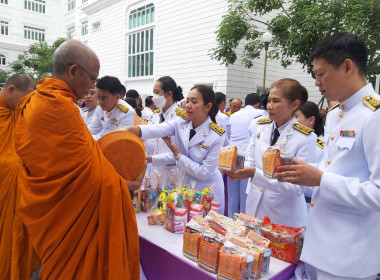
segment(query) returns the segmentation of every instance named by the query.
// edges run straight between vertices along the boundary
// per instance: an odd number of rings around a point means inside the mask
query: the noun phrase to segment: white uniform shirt
[[[96,109],[98,106],[96,107],[92,110],[90,112],[89,108],[84,108],[86,109],[81,110],[81,115],[86,125],[88,126],[95,113]]]
[[[294,227],[306,226],[307,210],[304,194],[304,187],[287,183],[278,182],[276,179],[268,179],[263,174],[263,169],[262,154],[270,144],[274,123],[273,122],[265,124],[256,124],[255,132],[251,137],[249,147],[246,152],[246,166],[252,166],[257,168],[254,176],[248,185],[249,189],[246,206],[246,212],[261,219],[266,215],[275,223],[283,224]],[[316,135],[312,132],[307,135],[295,129],[292,124],[298,123],[294,117],[283,128],[277,142],[286,141],[284,148],[288,149],[294,156],[306,162],[311,163],[315,162],[315,147],[317,139]]]
[[[151,141],[153,141],[154,145],[154,152],[152,156],[152,165],[169,165],[164,163],[165,161],[166,160],[162,161],[161,159],[165,159],[165,155],[163,155],[167,153],[172,154],[171,150],[167,147],[166,143],[160,138],[156,139],[152,139]],[[161,116],[162,114],[164,118],[164,122],[168,122],[175,119],[177,117],[176,113],[176,109],[180,106],[175,102],[172,106],[168,108],[165,113],[161,108],[158,113],[154,113],[150,123],[148,124],[160,124]],[[173,140],[174,142],[174,138],[172,138]]]
[[[368,84],[344,102],[340,104],[340,108],[330,111],[327,115],[324,143],[324,158],[322,167],[324,171],[321,181],[320,187],[315,188],[312,199],[307,228],[301,259],[319,269],[337,276],[357,278],[363,278],[380,273],[380,170],[380,132],[379,128],[380,120],[380,109],[373,111],[362,102],[363,97],[373,94],[378,97],[374,92],[372,85]],[[340,132],[354,130],[355,136],[341,136]]]
[[[177,117],[176,119],[156,125],[151,125],[139,126],[141,130],[142,135],[141,139],[160,138],[166,136],[173,136],[173,141],[181,154],[179,161],[176,161],[172,152],[166,154],[161,159],[162,164],[167,165],[176,164],[186,173],[182,184],[187,184],[195,180],[195,190],[203,190],[206,186],[210,186],[214,185],[214,193],[216,198],[220,203],[220,213],[224,212],[224,186],[222,176],[217,168],[220,150],[224,142],[224,134],[220,135],[210,127],[211,119],[209,118],[201,125],[197,129],[199,130],[189,142],[190,130],[192,126],[190,121]]]
[[[148,122],[150,121],[153,115],[153,111],[148,107],[145,107],[141,112],[142,116],[141,117],[147,120],[148,120]]]
[[[215,117],[216,123],[226,131],[226,134],[224,146],[227,146],[229,143],[229,137],[228,139],[229,131],[229,116],[223,113],[219,110],[216,116]]]
[[[88,126],[89,130],[95,139],[97,140],[102,137],[105,133],[113,131],[123,127],[130,126],[134,125],[135,112],[133,108],[129,104],[123,100],[119,99],[117,104],[114,109],[109,112],[102,110],[100,106],[97,107],[94,115],[91,122]]]
[[[230,138],[229,143],[240,143],[245,144],[239,148],[239,153],[242,153],[244,155],[247,147],[250,136],[248,128],[252,120],[256,117],[262,115],[262,110],[256,110],[253,106],[247,105],[246,107],[236,112],[230,116],[229,120],[230,134]]]

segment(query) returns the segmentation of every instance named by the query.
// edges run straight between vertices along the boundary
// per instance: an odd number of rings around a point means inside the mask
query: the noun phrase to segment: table
[[[195,262],[182,255],[183,238],[183,234],[175,234],[171,233],[159,225],[152,226],[148,224],[146,213],[136,213],[139,234],[140,252],[140,263],[145,275],[148,280],[192,280],[196,279],[207,280],[215,280],[217,275],[206,271],[199,267]],[[269,270],[267,274],[260,279],[266,280],[270,279],[275,280],[288,280],[294,273],[296,265],[284,262],[275,258],[271,258]]]

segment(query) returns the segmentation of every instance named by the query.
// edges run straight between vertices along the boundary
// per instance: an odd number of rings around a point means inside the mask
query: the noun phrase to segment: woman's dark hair
[[[161,87],[165,94],[170,91],[172,92],[172,98],[174,102],[182,101],[180,100],[184,99],[184,97],[182,92],[182,88],[179,86],[177,86],[176,82],[169,76],[164,76],[160,78],[155,82],[159,82],[161,83]]]
[[[309,118],[313,116],[315,117],[313,128],[317,136],[323,135],[324,133],[323,119],[321,118],[319,114],[319,110],[318,106],[315,103],[308,101],[303,104],[304,105],[299,106],[298,110],[302,112],[303,115],[307,118]]]
[[[138,116],[141,117],[142,113],[141,115],[141,109],[137,104],[135,99],[131,97],[125,97],[124,100],[125,101],[130,105],[132,106]]]
[[[307,89],[303,86],[296,80],[289,78],[285,78],[279,80],[272,83],[270,89],[274,88],[274,87],[282,89],[284,96],[289,102],[290,103],[294,102],[295,100],[299,100],[300,102],[300,106],[304,104],[308,99],[308,93]]]
[[[196,89],[201,93],[205,107],[208,103],[211,103],[212,105],[208,115],[215,124],[216,122],[215,117],[218,112],[219,109],[217,105],[216,104],[216,100],[214,91],[208,86],[204,85],[197,85],[192,88],[191,89],[191,90]]]

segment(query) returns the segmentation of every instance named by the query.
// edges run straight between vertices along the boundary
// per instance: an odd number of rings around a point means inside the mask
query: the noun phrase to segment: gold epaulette
[[[231,112],[229,111],[230,112],[225,112],[223,113],[229,117],[232,115],[227,113]]]
[[[294,125],[293,123],[293,128],[294,128],[299,131],[307,135],[314,131],[314,130],[310,128],[300,124],[296,123]]]
[[[215,123],[213,122],[212,122],[209,124],[211,128],[212,129],[217,133],[220,135],[223,135],[225,132],[225,130]]]
[[[188,120],[187,114],[186,113],[184,109],[182,108],[177,108],[175,111],[177,116],[178,116],[186,120]]]
[[[265,124],[273,122],[272,120],[267,118],[262,118],[264,119],[259,119],[257,122],[257,124]]]
[[[89,111],[89,108],[87,108],[82,111],[83,112],[85,112]]]
[[[324,148],[324,144],[322,139],[318,138],[317,139],[317,146],[319,146],[322,150]]]
[[[148,123],[149,121],[149,120],[145,118],[141,118],[142,120]]]
[[[328,112],[329,112],[334,109],[338,107],[339,107],[340,103],[339,102],[333,106],[329,109],[328,108]]]
[[[121,104],[118,104],[117,107],[117,109],[126,114],[128,112],[129,108]]]
[[[365,105],[369,107],[372,111],[376,111],[380,106],[380,101],[379,97],[378,97],[374,95],[369,95],[365,97],[364,96],[363,100],[362,100]]]
[[[152,112],[155,114],[160,113],[162,109],[160,108],[157,109]]]

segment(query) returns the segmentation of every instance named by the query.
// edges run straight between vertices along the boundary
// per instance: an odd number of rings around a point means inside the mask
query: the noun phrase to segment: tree
[[[269,31],[273,34],[272,49],[269,54],[272,59],[279,59],[285,68],[295,61],[301,63],[308,73],[313,73],[312,62],[309,57],[311,53],[321,41],[329,37],[336,32],[349,32],[357,34],[365,41],[368,47],[368,68],[367,73],[369,77],[380,72],[380,22],[379,18],[380,10],[380,1],[376,0],[295,0],[291,1],[277,0],[229,0],[228,12],[223,18],[217,31],[217,47],[213,49],[211,56],[227,66],[234,63],[237,58],[236,50],[241,41],[244,46],[242,61],[246,68],[253,67],[253,60],[258,57],[263,47],[257,25],[265,25]],[[272,18],[266,21],[262,18]]]
[[[51,75],[53,68],[53,57],[55,50],[67,39],[59,38],[50,46],[45,42],[40,41],[29,46],[29,50],[18,56],[18,59],[10,63],[11,70],[9,71],[8,76],[13,74],[20,73],[24,73],[28,74],[35,79],[36,82],[41,79],[47,76]]]

